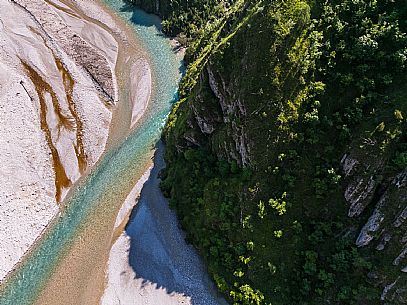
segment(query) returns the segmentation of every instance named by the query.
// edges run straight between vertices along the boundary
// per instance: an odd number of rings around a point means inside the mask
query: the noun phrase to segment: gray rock
[[[356,245],[359,247],[367,246],[374,238],[374,236],[379,229],[381,224],[385,218],[383,213],[381,211],[382,206],[384,206],[386,201],[386,197],[384,196],[383,196],[378,204],[378,205],[375,210],[361,230],[359,235],[356,241]]]
[[[371,201],[373,197],[377,184],[372,175],[368,178],[362,177],[356,179],[351,183],[347,187],[344,195],[346,200],[350,205],[348,213],[348,217],[355,217],[360,215]]]
[[[404,209],[399,215],[393,223],[393,226],[398,228],[399,227],[402,225],[407,218],[407,205]]]
[[[389,241],[390,241],[392,237],[389,233],[385,232],[383,235],[379,244],[376,248],[376,250],[381,251],[385,249],[385,247]]]
[[[342,157],[341,164],[343,173],[344,171],[345,177],[352,175],[356,167],[359,163],[356,159],[353,159],[350,155],[346,154]]]
[[[393,262],[393,265],[399,265],[402,260],[406,257],[407,253],[407,245],[405,245],[403,250],[401,252]]]
[[[381,295],[381,300],[384,301],[386,300],[386,297],[390,291],[396,284],[400,277],[398,277],[394,282],[384,287],[383,291]]]

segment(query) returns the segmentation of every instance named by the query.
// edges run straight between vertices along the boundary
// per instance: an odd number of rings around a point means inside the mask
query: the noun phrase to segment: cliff
[[[168,166],[161,186],[176,210],[189,239],[201,252],[218,287],[235,304],[407,304],[407,227],[405,221],[407,217],[407,158],[406,115],[407,5],[401,1],[327,1],[323,4],[304,0],[276,1],[147,1],[133,1],[164,17],[164,30],[179,37],[187,46],[188,69],[180,88],[181,96],[168,121],[164,134],[167,145],[166,157]]]

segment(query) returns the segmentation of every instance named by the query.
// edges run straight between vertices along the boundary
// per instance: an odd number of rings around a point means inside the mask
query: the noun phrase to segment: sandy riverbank
[[[106,106],[107,99],[101,91],[109,91],[114,98],[115,84],[116,80],[112,73],[117,56],[118,48],[116,40],[104,29],[75,17],[69,10],[64,11],[57,0],[50,4],[42,0],[29,1],[18,0],[14,1],[1,1],[0,6],[2,13],[0,17],[0,122],[2,127],[0,131],[0,267],[0,283],[34,244],[63,206],[63,202],[69,190],[83,174],[97,162],[104,150],[109,134],[110,123],[112,119],[111,107]],[[103,64],[98,71],[100,83],[96,85],[90,67],[95,61]],[[75,43],[68,37],[75,37]]]
[[[6,204],[0,204],[0,261],[0,280],[12,269],[50,226],[52,220],[58,221],[59,214],[69,202],[70,189],[75,189],[101,157],[106,147],[111,148],[122,141],[143,117],[154,89],[149,59],[135,38],[133,29],[97,1],[53,0],[14,0],[0,4],[3,13],[0,19],[0,40],[3,46],[0,52],[0,100],[2,127],[1,148],[0,183]],[[95,198],[98,202],[92,216],[85,221],[72,242],[64,252],[50,277],[46,278],[35,305],[97,305],[103,295],[103,304],[223,304],[214,294],[214,290],[197,255],[192,248],[186,245],[182,233],[177,227],[176,219],[159,191],[157,173],[162,164],[162,147],[159,148],[158,158],[150,176],[152,151],[151,147],[141,153],[122,174],[103,190],[103,196]],[[135,203],[139,202],[127,231],[122,233]],[[136,200],[142,188],[145,195]],[[125,203],[120,210],[120,202]]]
[[[132,105],[132,110],[131,127],[133,127],[138,120],[139,120],[146,108],[151,95],[152,84],[152,80],[151,71],[148,61],[146,59],[140,58],[133,65],[131,69],[130,78],[130,89],[131,87],[130,97]]]
[[[133,187],[136,181],[123,178],[124,183],[111,190],[106,190],[106,194],[99,204],[100,208],[92,212],[99,217],[93,217],[86,222],[67,251],[60,262],[38,297],[36,304],[46,305],[69,304],[93,305],[98,304],[104,289],[106,264],[112,241],[112,234],[118,203],[123,201],[131,190],[130,185],[125,185],[126,181],[130,181]],[[119,101],[113,112],[113,116],[107,145],[111,148],[121,142],[129,133],[130,129],[143,114],[150,98],[152,84],[151,71],[148,62],[144,57],[144,53],[130,28],[96,1],[73,1],[63,0],[64,11],[73,10],[77,18],[100,26],[113,36],[118,45],[118,53],[115,70],[119,90],[118,91]],[[148,167],[149,153],[146,153],[144,166],[143,173]],[[129,169],[129,175],[138,179],[138,172],[133,172]]]

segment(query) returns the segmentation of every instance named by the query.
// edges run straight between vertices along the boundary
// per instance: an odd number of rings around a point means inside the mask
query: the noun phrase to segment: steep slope
[[[311,1],[301,0],[279,1],[147,1],[133,2],[165,17],[164,28],[187,45],[188,70],[180,89],[181,97],[169,119],[164,135],[167,143],[167,167],[162,187],[177,212],[191,242],[201,251],[219,288],[236,304],[407,304],[406,248],[407,236],[406,216],[407,202],[407,139],[406,135],[407,89],[406,69],[407,51],[407,6],[404,1]]]

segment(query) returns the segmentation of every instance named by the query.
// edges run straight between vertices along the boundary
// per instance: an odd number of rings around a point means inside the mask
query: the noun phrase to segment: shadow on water
[[[169,294],[176,294],[190,297],[192,305],[200,305],[204,304],[213,305],[227,304],[217,293],[213,283],[209,279],[205,266],[192,246],[185,243],[185,234],[179,227],[175,213],[169,208],[168,203],[161,192],[159,186],[159,173],[165,166],[163,157],[164,151],[164,145],[159,141],[154,159],[154,165],[149,178],[145,183],[141,192],[138,204],[132,213],[125,231],[130,238],[130,245],[129,262],[135,273],[137,278],[143,280],[143,284],[155,284],[156,289],[163,289]]]
[[[150,53],[154,54],[156,50],[161,48],[163,46],[155,45],[153,37],[157,38],[158,37],[168,42],[168,37],[162,31],[161,21],[160,17],[154,14],[148,13],[134,5],[125,1],[104,0],[107,4],[113,7],[120,13],[122,17],[125,16],[125,19],[129,21],[133,26],[140,27],[144,28],[150,37],[144,36],[145,43],[145,47],[148,49],[152,47],[152,49],[150,49]],[[173,54],[177,54],[181,50],[182,46],[180,45],[175,45],[171,47],[171,49]],[[185,75],[186,68],[182,60],[178,70],[181,75]],[[145,31],[144,33],[139,32],[141,31],[136,30],[138,35],[145,35]],[[174,101],[178,100],[176,98]]]
[[[146,161],[144,157],[150,151],[151,143],[155,142],[159,135],[175,98],[180,77],[179,68],[182,64],[180,58],[174,55],[168,41],[158,34],[157,27],[131,24],[131,17],[139,23],[155,24],[144,18],[157,18],[137,10],[130,13],[119,13],[123,4],[122,0],[104,0],[104,2],[117,12],[136,31],[140,42],[150,56],[152,69],[157,89],[152,96],[151,108],[146,114],[146,118],[122,144],[107,152],[72,195],[64,211],[41,238],[33,250],[16,269],[8,280],[7,284],[0,287],[0,305],[28,305],[33,303],[56,268],[72,245],[91,217],[96,217],[95,211],[113,213],[116,208],[110,204],[116,199],[118,190],[124,185],[130,185],[140,169]],[[162,148],[159,148],[153,173],[143,192],[143,203],[139,213],[134,213],[133,217],[136,228],[130,225],[128,229],[132,238],[132,266],[139,276],[171,291],[178,291],[192,297],[197,302],[202,299],[193,292],[195,285],[201,285],[205,272],[195,253],[191,255],[199,268],[193,266],[194,273],[189,285],[188,267],[183,267],[185,263],[177,259],[175,250],[170,248],[184,243],[181,233],[177,228],[175,216],[168,209],[158,187],[157,173],[163,165]],[[188,258],[191,249],[182,244],[180,259]],[[145,234],[147,243],[143,239],[138,234]],[[145,265],[138,262],[148,262]],[[152,267],[148,268],[150,261]],[[139,221],[141,225],[137,228]]]
[[[162,34],[161,35],[162,31],[161,22],[159,17],[155,15],[147,13],[134,5],[132,4],[126,3],[120,8],[120,12],[133,13],[132,17],[131,17],[130,21],[138,25],[149,27],[154,26],[158,32],[157,35],[160,36],[166,36]]]

